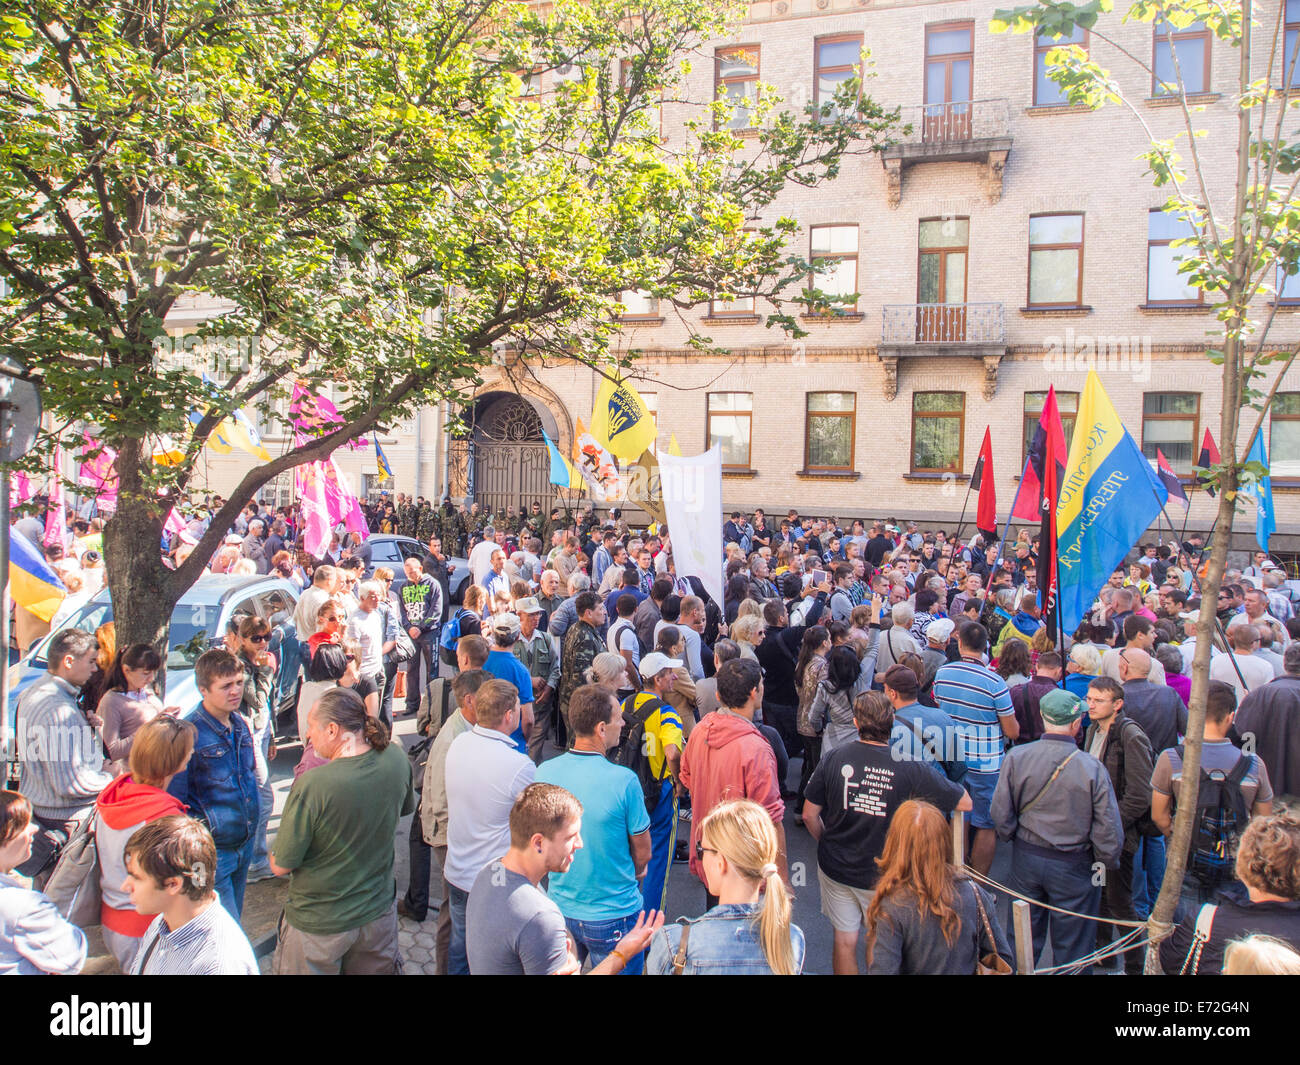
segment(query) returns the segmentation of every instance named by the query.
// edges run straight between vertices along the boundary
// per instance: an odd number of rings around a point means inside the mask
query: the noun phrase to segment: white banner
[[[723,605],[722,495],[722,474],[720,446],[715,446],[702,455],[684,457],[661,453],[658,457],[663,506],[668,525],[672,555],[678,576],[697,576],[720,609]]]

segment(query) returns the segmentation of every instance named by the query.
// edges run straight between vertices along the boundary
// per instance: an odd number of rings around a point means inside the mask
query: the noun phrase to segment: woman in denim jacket
[[[802,970],[806,945],[802,931],[790,922],[792,899],[776,865],[779,851],[776,833],[767,811],[749,799],[721,802],[704,819],[699,847],[708,891],[719,898],[719,904],[699,918],[660,929],[653,937],[646,962],[647,974],[740,975],[798,975]]]

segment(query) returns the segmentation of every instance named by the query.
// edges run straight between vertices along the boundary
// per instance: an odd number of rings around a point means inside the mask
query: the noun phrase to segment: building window
[[[1084,244],[1084,217],[1081,213],[1031,216],[1029,223],[1029,260],[1028,305],[1032,307],[1069,307],[1082,305],[1082,275]]]
[[[1300,0],[1285,0],[1285,50],[1282,57],[1282,82],[1286,82],[1287,72],[1290,71],[1290,88],[1300,86],[1300,61],[1296,57],[1296,49],[1297,39],[1300,35]]]
[[[1275,478],[1300,478],[1300,392],[1279,393],[1274,396],[1270,412],[1270,434],[1268,450],[1271,476]]]
[[[815,54],[814,77],[815,103],[819,120],[824,106],[831,105],[826,119],[831,121],[848,116],[851,112],[843,111],[832,105],[835,95],[841,85],[859,75],[863,38],[861,34],[846,34],[817,39],[814,46]]]
[[[709,313],[710,317],[753,317],[756,313],[755,297],[750,296],[738,298],[734,300],[711,300]],[[742,245],[750,240],[755,230],[749,229],[741,230],[739,240]],[[743,284],[736,287],[744,287]]]
[[[619,316],[620,320],[658,319],[658,299],[643,290],[624,290],[620,299],[623,309]]]
[[[657,455],[657,440],[659,427],[658,406],[658,398],[656,393],[648,392],[640,392],[641,398],[646,409],[653,419],[656,427],[656,439],[650,443],[648,449],[652,455]]]
[[[732,110],[731,116],[722,128],[737,130],[751,128],[751,109],[757,94],[760,48],[756,45],[745,45],[716,50],[715,71],[715,100],[720,93]]]
[[[1157,448],[1162,452],[1175,472],[1181,476],[1190,476],[1198,454],[1198,431],[1200,395],[1196,393],[1145,393],[1143,398],[1142,452],[1154,465],[1157,461]]]
[[[854,451],[856,394],[849,392],[812,392],[806,396],[806,443],[805,468],[811,470],[852,470],[854,463]]]
[[[840,226],[815,226],[810,229],[811,260],[818,271],[810,276],[810,287],[828,296],[849,297],[848,301],[835,304],[828,313],[843,313],[856,311],[857,302],[858,227],[854,225]]]
[[[1034,434],[1037,428],[1047,396],[1047,392],[1026,392],[1024,396],[1024,406],[1022,452],[1022,464],[1027,461]],[[1076,419],[1079,395],[1077,392],[1059,392],[1055,394],[1061,419],[1067,455],[1070,447]],[[1065,456],[1061,456],[1062,464],[1065,460]]]
[[[942,143],[967,140],[972,136],[971,101],[973,54],[973,22],[927,25],[925,33],[923,141],[930,143]]]
[[[1072,45],[1078,45],[1086,49],[1088,44],[1088,31],[1081,26],[1076,25],[1072,33],[1056,37],[1041,32],[1036,35],[1034,54],[1034,104],[1039,107],[1064,106],[1070,104],[1065,92],[1048,74],[1047,56],[1055,48],[1063,48]]]
[[[1189,278],[1178,271],[1178,264],[1193,254],[1194,249],[1188,246],[1172,247],[1172,240],[1196,236],[1192,222],[1181,216],[1158,209],[1149,211],[1147,304],[1180,305],[1195,305],[1203,302],[1204,292],[1192,285]]]
[[[1154,27],[1153,96],[1176,95],[1179,91],[1179,75],[1187,95],[1210,92],[1210,32],[1203,22],[1197,20],[1181,30],[1162,19]]]
[[[1278,302],[1292,304],[1300,303],[1300,272],[1287,274],[1284,267],[1279,266],[1278,270],[1276,290],[1276,297]]]
[[[708,408],[707,441],[710,448],[716,444],[720,445],[723,468],[750,469],[750,451],[752,420],[752,393],[713,393],[708,395]]]
[[[922,392],[913,394],[912,443],[912,471],[920,473],[935,472],[960,472],[962,465],[962,443],[964,435],[964,410],[965,394],[957,392]]]

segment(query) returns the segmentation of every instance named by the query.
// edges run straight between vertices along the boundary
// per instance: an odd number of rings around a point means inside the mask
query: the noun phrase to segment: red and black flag
[[[1036,521],[1040,519],[1043,481],[1043,459],[1048,439],[1050,435],[1056,460],[1063,470],[1068,457],[1062,425],[1053,387],[1050,387],[1032,440],[1012,515],[1027,521]],[[1056,480],[1059,486],[1061,477]]]
[[[978,501],[976,527],[983,534],[986,544],[996,539],[997,517],[993,465],[991,447],[991,429],[987,427],[975,469],[972,474],[972,487],[978,494]]]
[[[1157,447],[1157,475],[1166,488],[1170,499],[1179,500],[1186,510],[1189,506],[1189,501],[1180,481],[1160,449]]]
[[[1204,434],[1201,450],[1196,465],[1204,471],[1220,463],[1221,459],[1220,453],[1210,432],[1207,427]],[[1197,484],[1204,489],[1209,496],[1214,497],[1216,490],[1216,479],[1212,474],[1204,473],[1197,473]]]
[[[1053,387],[1049,387],[1038,429],[1035,434],[1027,466],[1026,479],[1032,473],[1037,484],[1036,499],[1040,528],[1036,573],[1044,622],[1055,635],[1057,625],[1057,560],[1058,534],[1056,516],[1060,485],[1065,475],[1065,465],[1068,457],[1065,447],[1063,430]]]

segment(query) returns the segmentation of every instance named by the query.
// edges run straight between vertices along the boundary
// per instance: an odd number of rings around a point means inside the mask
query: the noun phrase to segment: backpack
[[[623,704],[624,728],[619,745],[608,755],[611,761],[634,772],[641,786],[647,811],[653,813],[660,799],[663,781],[668,778],[668,764],[665,756],[662,766],[662,776],[656,777],[651,770],[649,759],[646,752],[645,725],[649,717],[666,706],[658,697],[643,693],[632,694]]]
[[[635,629],[630,619],[621,618],[610,628],[607,640],[607,648],[614,653],[622,654],[619,642],[624,631],[631,629],[635,637]],[[637,637],[638,647],[640,644],[639,636]]]
[[[461,608],[453,619],[443,626],[439,639],[439,644],[443,660],[447,665],[456,666],[456,647],[461,635],[461,621],[468,612],[465,608]]]
[[[1236,764],[1226,775],[1220,770],[1208,771],[1202,766],[1196,806],[1195,826],[1188,859],[1188,871],[1208,888],[1234,880],[1235,843],[1250,821],[1241,784],[1252,766],[1252,755],[1241,754]],[[1184,745],[1176,747],[1180,760],[1184,758]]]
[[[44,889],[46,895],[64,917],[73,923],[83,927],[89,927],[101,921],[101,872],[95,832],[98,820],[98,810],[93,810],[75,829],[59,853],[54,869]]]

